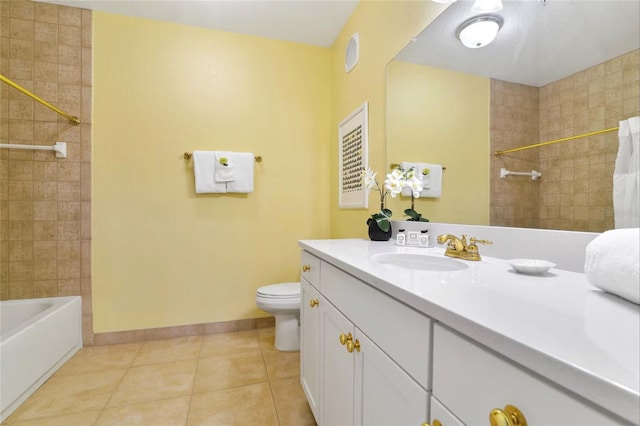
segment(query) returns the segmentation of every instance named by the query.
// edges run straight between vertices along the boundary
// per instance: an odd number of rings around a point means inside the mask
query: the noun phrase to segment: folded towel
[[[234,180],[226,183],[227,187],[227,192],[244,193],[249,193],[253,192],[254,186],[254,168],[255,158],[253,153],[244,153],[230,152],[230,158],[234,166]]]
[[[196,193],[226,193],[226,187],[225,183],[218,183],[214,181],[214,172],[215,156],[213,151],[193,151],[193,161]]]
[[[218,151],[214,151],[215,158],[214,173],[214,180],[217,182],[228,182],[234,180],[234,167],[231,152]]]
[[[605,291],[622,297],[636,304],[640,304],[640,228],[629,228],[606,231],[588,244],[586,249],[585,272],[588,281],[595,286]]]
[[[402,167],[406,170],[408,169],[404,167],[415,167],[416,173],[422,178],[423,188],[420,194],[420,197],[432,197],[436,198],[441,196],[442,190],[442,166],[437,164],[423,163],[407,163],[403,162]],[[411,192],[409,188],[404,188],[402,192],[402,196],[411,196]],[[428,174],[424,175],[422,171],[426,169],[430,170]]]

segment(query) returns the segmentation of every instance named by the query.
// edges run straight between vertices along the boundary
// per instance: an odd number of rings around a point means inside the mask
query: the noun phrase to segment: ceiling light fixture
[[[502,0],[476,0],[471,8],[472,12],[484,13],[497,12],[503,9]]]
[[[464,22],[457,30],[456,35],[467,48],[481,48],[491,43],[496,37],[499,30],[505,22],[501,16],[488,14],[474,17]]]

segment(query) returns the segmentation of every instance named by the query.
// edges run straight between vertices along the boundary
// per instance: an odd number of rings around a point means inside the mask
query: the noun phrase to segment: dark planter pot
[[[387,241],[391,238],[392,232],[391,226],[387,232],[380,229],[375,221],[371,221],[368,226],[368,233],[370,240],[375,241]]]

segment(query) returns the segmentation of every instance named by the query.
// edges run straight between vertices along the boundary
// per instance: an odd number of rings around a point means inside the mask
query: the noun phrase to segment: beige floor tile
[[[300,374],[300,352],[284,352],[276,350],[263,349],[263,353],[266,366],[270,380],[283,378],[294,377]]]
[[[299,377],[293,377],[291,378],[271,380],[271,386],[274,397],[277,412],[281,426],[297,426],[316,425],[316,423],[301,386]]]
[[[100,413],[98,410],[94,410],[75,414],[66,415],[64,416],[48,417],[25,421],[12,424],[12,426],[86,426],[93,425],[95,421]]]
[[[180,396],[191,394],[197,364],[197,360],[188,360],[175,362],[142,366],[129,368],[108,403],[108,407]]]
[[[268,382],[250,385],[237,387],[210,392],[194,394],[192,398],[188,421],[188,426],[231,425],[246,426],[257,425],[262,426],[279,425],[270,389]]]
[[[201,358],[224,354],[228,354],[260,350],[258,338],[258,332],[254,330],[208,335],[203,338],[200,354]]]
[[[275,350],[274,342],[275,342],[275,328],[268,328],[264,329],[258,329],[259,341],[260,345],[262,349],[270,349]]]
[[[197,359],[200,349],[202,341],[202,336],[185,337],[172,339],[160,340],[145,342],[135,358],[133,362],[132,366],[146,365],[193,359]]]
[[[194,388],[194,392],[203,392],[231,387],[264,382],[268,381],[263,359],[260,351],[253,351],[236,354],[222,355],[199,359]]]
[[[62,367],[55,375],[71,375],[117,369],[125,369],[130,366],[137,352],[141,349],[142,343],[126,344],[86,347],[79,351],[66,363]]]
[[[66,376],[57,376],[53,377],[35,392],[10,418],[11,423],[38,418],[58,416],[92,410],[98,410],[103,408],[125,373],[125,370],[109,370],[103,372]]]
[[[102,411],[95,426],[121,425],[132,426],[136,425],[145,426],[149,425],[160,426],[174,426],[186,424],[191,396],[183,396],[183,397],[164,399],[148,402],[132,404],[109,408]]]

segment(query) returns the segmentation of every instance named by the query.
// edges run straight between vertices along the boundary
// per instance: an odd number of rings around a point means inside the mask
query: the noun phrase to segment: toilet
[[[298,282],[282,283],[270,285],[258,288],[256,295],[256,303],[259,308],[274,315],[275,319],[275,342],[274,346],[279,350],[284,351],[298,351],[300,348],[300,334],[299,327],[301,289],[299,281]]]

